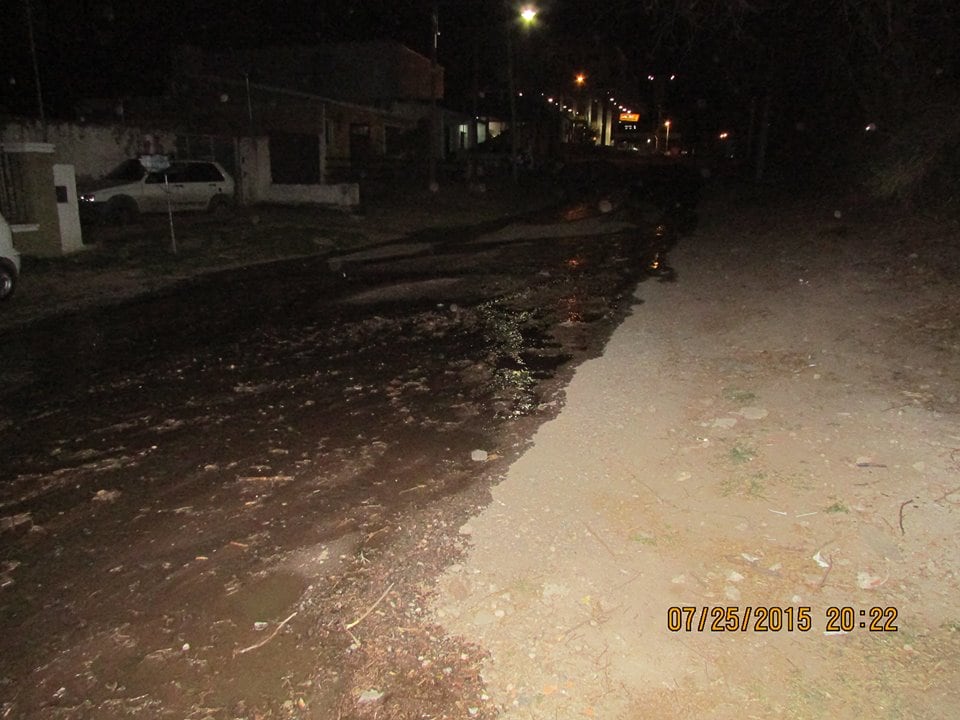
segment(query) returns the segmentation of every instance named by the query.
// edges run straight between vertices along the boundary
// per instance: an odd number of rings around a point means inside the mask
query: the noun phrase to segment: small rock
[[[724,418],[717,418],[711,421],[709,424],[710,427],[719,428],[730,428],[734,427],[737,423],[737,418],[732,418],[726,417]]]
[[[459,533],[460,535],[469,536],[473,534],[473,528],[469,524],[465,524],[460,528]]]
[[[93,500],[97,502],[113,502],[122,494],[117,490],[105,490],[101,489],[94,495]]]
[[[745,407],[740,410],[740,415],[746,419],[751,420],[759,420],[764,418],[768,415],[768,411],[766,409],[758,407]]]
[[[478,626],[484,626],[489,625],[494,622],[495,618],[493,614],[486,610],[480,610],[475,615],[473,619],[473,623]]]
[[[361,692],[358,698],[358,704],[366,704],[379,701],[383,697],[384,693],[376,689],[368,689]]]
[[[483,462],[488,459],[488,455],[487,451],[480,449],[476,449],[471,452],[471,460],[478,462]]]

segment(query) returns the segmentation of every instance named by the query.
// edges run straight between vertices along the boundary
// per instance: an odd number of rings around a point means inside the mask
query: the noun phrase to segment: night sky
[[[543,0],[536,26],[524,30],[515,22],[519,5],[502,0],[437,0],[440,27],[439,58],[446,71],[447,105],[467,110],[476,52],[481,93],[504,92],[506,31],[513,29],[519,87],[535,94],[573,92],[572,74],[584,70],[592,86],[636,104],[664,103],[677,111],[710,107],[720,123],[727,115],[744,114],[751,99],[774,93],[782,110],[801,123],[856,123],[886,114],[888,123],[910,108],[909,93],[941,91],[936,88],[954,82],[959,43],[956,3],[948,0],[903,0],[891,6],[882,0],[793,0],[691,4],[680,0]],[[49,116],[71,118],[81,98],[162,94],[168,74],[170,48],[187,43],[210,48],[241,48],[293,42],[394,39],[429,57],[431,0],[168,0],[158,3],[134,3],[117,0],[8,0],[0,31],[1,109],[14,114],[36,114],[36,94],[30,58],[27,7],[32,8],[33,26],[45,103]],[[675,81],[659,84],[673,74]]]

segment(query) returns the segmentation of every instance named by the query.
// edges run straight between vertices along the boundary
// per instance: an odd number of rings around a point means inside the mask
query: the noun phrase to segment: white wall
[[[123,160],[147,152],[174,151],[176,146],[176,136],[171,133],[146,133],[139,128],[120,125],[105,126],[101,125],[66,123],[48,123],[47,141],[55,146],[55,162],[74,166],[77,178],[81,180],[101,178]],[[22,119],[7,122],[0,126],[0,142],[41,142],[43,138],[42,125],[37,121]]]
[[[260,200],[264,202],[270,202],[282,204],[315,204],[348,207],[359,205],[359,186],[354,183],[341,183],[339,184],[313,185],[285,185],[269,184]]]
[[[272,183],[270,167],[269,140],[265,137],[258,138],[243,138],[239,141],[241,202],[246,203],[256,203],[261,202],[291,205],[312,204],[346,207],[357,206],[360,201],[358,184],[352,183],[330,184],[291,184],[285,185]]]

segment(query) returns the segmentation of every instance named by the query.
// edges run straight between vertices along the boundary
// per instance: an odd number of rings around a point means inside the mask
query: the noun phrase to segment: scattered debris
[[[272,482],[285,483],[294,480],[294,476],[284,475],[275,475],[271,476],[241,476],[237,479],[242,482]]]
[[[821,551],[817,551],[817,553],[811,558],[822,568],[831,568],[831,563],[827,560],[822,557]]]
[[[24,524],[33,524],[32,517],[30,512],[25,512],[0,518],[0,531],[12,530]]]
[[[476,449],[471,452],[471,459],[476,462],[483,462],[487,460],[489,456],[487,451],[480,449]]]
[[[866,572],[862,571],[857,573],[857,584],[860,589],[874,589],[883,585],[889,578],[889,576],[882,578],[878,576],[874,576]]]

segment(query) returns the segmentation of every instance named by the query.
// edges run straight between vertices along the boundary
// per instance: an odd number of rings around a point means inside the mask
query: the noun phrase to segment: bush
[[[909,205],[924,204],[951,204],[960,199],[960,101],[925,106],[912,118],[882,140],[881,145],[867,165],[866,186],[875,198]]]

